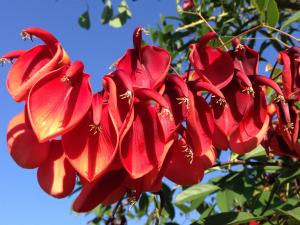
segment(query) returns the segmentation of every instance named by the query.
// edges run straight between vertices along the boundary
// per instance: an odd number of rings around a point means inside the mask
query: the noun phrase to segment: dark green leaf
[[[244,223],[246,223],[253,220],[260,220],[264,218],[262,217],[255,216],[249,213],[243,212],[225,212],[227,213],[222,213],[210,216],[205,218],[198,222],[198,224],[213,225],[234,225]]]
[[[101,23],[104,24],[108,23],[111,19],[113,15],[113,10],[111,2],[111,0],[107,0],[105,6],[103,10],[101,19]]]
[[[88,29],[90,28],[90,19],[89,12],[88,10],[84,12],[80,17],[78,21],[79,25],[83,28]]]
[[[127,0],[122,0],[118,7],[119,14],[126,14],[127,17],[131,17],[132,15],[128,5],[126,1]]]
[[[140,210],[145,211],[147,210],[149,205],[149,201],[148,197],[146,193],[142,193],[142,194],[139,200],[139,206]]]

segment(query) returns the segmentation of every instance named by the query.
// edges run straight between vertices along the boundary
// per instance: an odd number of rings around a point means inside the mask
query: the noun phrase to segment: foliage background
[[[39,42],[34,38],[34,43],[22,41],[19,34],[23,28],[31,26],[38,26],[48,30],[57,36],[73,59],[80,59],[84,61],[86,72],[91,73],[94,90],[101,89],[101,76],[108,72],[111,64],[121,56],[132,44],[132,31],[138,24],[145,27],[149,24],[154,26],[159,20],[159,14],[172,15],[176,14],[175,1],[152,1],[144,0],[133,4],[129,1],[134,18],[128,21],[122,29],[113,29],[107,26],[100,26],[101,13],[103,6],[101,1],[88,1],[93,23],[89,31],[80,28],[78,24],[78,18],[86,8],[86,2],[78,0],[70,1],[42,0],[11,0],[9,1],[0,1],[0,20],[2,24],[0,34],[0,55],[14,49],[23,49],[30,48]],[[77,215],[71,211],[71,204],[74,198],[67,198],[60,200],[53,198],[42,191],[37,182],[35,170],[25,170],[17,166],[8,153],[6,142],[6,128],[9,121],[13,116],[22,110],[22,104],[16,104],[7,93],[5,81],[9,66],[0,67],[0,113],[1,117],[0,124],[0,224],[27,225],[80,225],[84,224],[94,216]],[[150,37],[146,38],[150,42]],[[139,9],[148,9],[142,11]]]

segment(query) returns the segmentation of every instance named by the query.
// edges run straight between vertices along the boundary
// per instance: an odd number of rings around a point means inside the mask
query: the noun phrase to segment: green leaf
[[[291,217],[296,220],[300,222],[300,207],[296,207],[298,208],[294,208],[290,210],[280,209],[275,209],[275,211],[281,213],[279,214],[285,215]]]
[[[187,213],[191,211],[190,207],[186,205],[182,204],[180,204],[176,203],[176,207],[180,209],[182,212]]]
[[[194,185],[186,189],[177,195],[176,198],[175,202],[178,204],[183,204],[181,203],[187,202],[208,196],[210,194],[220,189],[220,188],[214,185],[208,184],[196,184],[198,185]]]
[[[259,145],[255,148],[255,149],[249,152],[244,155],[244,159],[247,160],[252,158],[263,157],[261,156],[266,156],[266,152],[263,146]]]
[[[122,0],[118,7],[119,14],[122,14],[124,13],[128,16],[126,17],[131,17],[132,15],[132,14],[126,1],[127,0]]]
[[[109,25],[115,28],[119,28],[123,26],[126,22],[128,17],[127,16],[127,15],[123,13],[124,14],[120,14],[109,21]]]
[[[251,2],[254,7],[257,8],[258,11],[260,12],[264,12],[267,8],[269,1],[270,0],[252,0]]]
[[[209,216],[205,218],[198,222],[198,224],[213,225],[217,225],[215,224],[222,225],[234,225],[244,223],[246,223],[253,220],[259,220],[263,219],[263,217],[255,216],[249,213],[243,212],[227,212],[225,213],[220,213],[215,215]]]
[[[225,189],[223,190],[218,192],[217,196],[216,197],[217,204],[219,208],[222,212],[227,212],[231,210],[233,208],[238,205],[240,206],[244,204],[247,200],[245,196],[234,191],[229,189]]]
[[[296,102],[294,103],[298,110],[299,108],[300,110],[300,102]],[[297,142],[300,143],[299,141],[300,141],[298,138]]]
[[[279,19],[279,12],[277,4],[275,0],[269,0],[268,6],[267,9],[267,15],[266,20],[267,24],[274,27],[278,23]]]
[[[149,204],[149,200],[147,194],[143,193],[142,194],[139,200],[139,206],[140,210],[145,211],[148,209]]]
[[[113,10],[111,0],[106,0],[106,3],[102,13],[101,22],[103,24],[104,24],[108,23],[111,19],[113,15]]]
[[[291,24],[295,22],[299,22],[300,20],[300,11],[297,12],[291,16],[282,24],[281,29],[282,30],[287,27],[291,25]]]
[[[261,22],[265,22],[266,14],[265,16],[266,12],[269,2],[269,0],[252,0],[251,2],[254,7],[256,8],[259,13],[260,19]]]
[[[79,18],[78,22],[81,27],[87,29],[87,31],[90,27],[90,19],[89,12],[88,10],[84,12]]]

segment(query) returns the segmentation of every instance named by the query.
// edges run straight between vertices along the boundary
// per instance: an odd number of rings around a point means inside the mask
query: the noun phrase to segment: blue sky
[[[12,0],[1,2],[0,12],[1,30],[0,55],[12,50],[30,48],[39,42],[35,38],[34,43],[21,41],[19,33],[22,29],[31,26],[36,26],[50,31],[58,38],[73,60],[79,59],[84,62],[86,72],[91,73],[94,91],[101,89],[101,76],[110,71],[109,66],[121,56],[132,46],[132,30],[139,25],[145,27],[159,23],[159,14],[170,15],[175,15],[175,1],[167,0],[140,0],[130,5],[134,17],[121,29],[114,29],[108,26],[100,26],[101,1],[75,0],[71,1],[61,0]],[[0,126],[0,224],[25,225],[78,225],[86,224],[88,217],[73,213],[70,209],[73,198],[66,198],[61,200],[55,199],[43,192],[37,183],[35,170],[26,170],[17,166],[11,158],[7,150],[6,141],[6,128],[9,121],[13,116],[22,110],[23,105],[15,103],[7,93],[5,84],[6,76],[9,66],[0,67],[0,113],[1,117]],[[86,2],[90,3],[92,26],[89,31],[81,29],[77,23],[79,15],[86,10]],[[120,0],[112,0],[116,5]],[[148,36],[147,41],[151,41]]]

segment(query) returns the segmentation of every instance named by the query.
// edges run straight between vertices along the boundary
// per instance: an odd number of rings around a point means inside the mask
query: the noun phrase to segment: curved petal
[[[237,129],[239,124],[247,113],[253,104],[253,97],[249,94],[241,92],[238,82],[234,80],[232,83],[222,90],[226,100],[226,105],[222,106],[213,101],[212,102],[213,109],[214,113],[215,122],[215,128],[213,138],[213,145],[220,149],[226,149],[229,147],[228,144],[229,138],[232,132],[233,132]]]
[[[214,129],[214,118],[212,110],[204,99],[203,97],[199,96],[195,93],[191,92],[189,97],[190,101],[190,107],[187,119],[186,121],[187,125],[187,132],[191,138],[193,149],[195,155],[200,156],[205,153],[206,150],[209,149],[212,144],[212,136]]]
[[[122,58],[118,61],[117,68],[122,70],[129,74],[131,78],[134,87],[151,88],[155,89],[162,83],[166,76],[168,72],[171,59],[170,54],[165,50],[161,48],[154,46],[150,46],[146,45],[141,48],[141,54],[140,59],[135,49],[129,49]]]
[[[69,132],[62,136],[62,141],[65,151],[65,153],[70,162],[78,173],[83,177],[90,182],[101,176],[112,162],[117,152],[118,142],[118,133],[111,120],[108,109],[108,105],[103,106],[101,102],[101,105],[97,106],[102,108],[101,119],[98,124],[93,120],[94,114],[96,114],[98,110],[93,110],[93,113],[89,112],[76,127]],[[96,108],[95,104],[93,104],[93,109]],[[99,93],[93,96],[95,98]]]
[[[7,59],[11,61],[18,58],[23,54],[28,51],[26,50],[15,50],[10,52],[9,52],[5,54],[1,57],[0,58],[2,58]]]
[[[17,101],[22,101],[26,99],[29,92],[33,85],[43,76],[59,67],[59,64],[62,59],[63,53],[62,49],[58,46],[55,54],[53,55],[49,50],[48,46],[43,45],[39,45],[27,51],[20,56],[13,65],[8,74],[7,79],[7,88],[11,96]]]
[[[47,159],[49,152],[49,142],[39,143],[37,138],[27,121],[25,119],[25,112],[21,112],[13,118],[10,122],[8,126],[7,133],[7,142],[9,151],[12,157],[18,165],[24,168],[30,169],[35,168],[41,165]]]
[[[261,90],[257,89],[255,93],[254,105],[253,105],[251,110],[249,110],[249,114],[243,119],[239,125],[239,128],[234,131],[230,137],[229,143],[232,150],[233,151],[239,154],[243,154],[248,152],[254,149],[260,144],[264,137],[269,127],[270,118],[267,112],[267,109],[265,97],[265,93]]]
[[[77,212],[87,212],[91,210],[101,203],[107,205],[112,204],[122,198],[127,189],[122,185],[124,179],[125,179],[126,175],[125,171],[121,170],[117,171],[113,171],[108,173],[104,175],[99,179],[91,183],[87,183],[83,185],[83,188],[81,192],[74,202],[73,205],[73,210]]]
[[[62,198],[67,196],[72,193],[73,189],[75,185],[76,176],[76,172],[70,164],[65,156],[61,141],[57,140],[53,140],[50,144],[50,154],[47,160],[38,168],[37,175],[39,184],[44,191],[49,194],[57,198]]]
[[[192,65],[194,66],[195,70],[199,76],[203,76],[208,78],[212,84],[220,88],[224,87],[232,80],[234,71],[234,66],[233,61],[229,53],[225,52],[220,49],[215,49],[209,46],[206,46],[209,40],[216,37],[216,33],[210,32],[202,37],[197,44],[192,44],[191,46],[192,50],[189,56],[189,59]]]
[[[286,51],[281,51],[279,56],[280,56],[281,59],[283,64],[282,76],[282,80],[283,90],[285,98],[289,98],[292,93],[292,84],[293,80],[291,68],[292,64],[291,60],[289,56]]]
[[[65,68],[61,68],[49,74],[38,81],[31,90],[28,99],[28,108],[29,116],[33,129],[41,142],[43,142],[60,135],[64,134],[78,124],[90,108],[92,100],[92,94],[89,82],[89,75],[81,73],[74,77],[67,77],[68,71],[65,71]]]
[[[134,107],[134,119],[131,127],[126,134],[123,139],[120,140],[120,155],[123,165],[133,179],[136,179],[141,177],[148,173],[160,164],[162,164],[163,158],[165,157],[164,140],[162,133],[159,129],[160,128],[156,110],[155,108],[148,104],[136,103]]]
[[[22,30],[22,33],[26,33],[30,35],[33,35],[39,38],[45,42],[45,43],[50,45],[53,44],[57,44],[58,42],[58,40],[49,32],[43,29],[36,27],[29,27],[27,28]]]
[[[188,147],[189,147],[184,139],[180,139],[179,141],[174,142],[173,146],[172,146],[170,151],[172,152],[171,160],[167,167],[165,174],[166,177],[177,184],[186,186],[195,184],[199,182],[203,178],[204,174],[204,165],[202,161],[202,157],[194,156],[192,162],[188,156]]]

